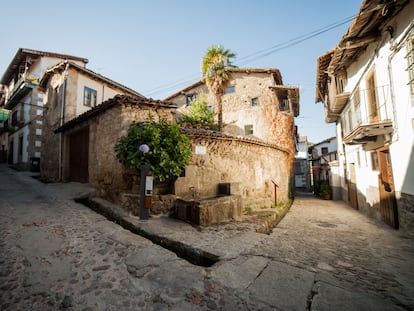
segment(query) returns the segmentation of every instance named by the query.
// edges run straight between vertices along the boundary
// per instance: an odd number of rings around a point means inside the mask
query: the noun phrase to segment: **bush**
[[[149,165],[155,181],[168,182],[173,180],[182,175],[185,166],[189,164],[192,154],[190,141],[188,137],[181,134],[181,126],[168,123],[166,119],[161,119],[159,123],[155,122],[151,117],[145,122],[135,122],[130,125],[127,136],[120,139],[114,147],[118,161],[123,164],[135,169],[140,170],[143,165]],[[139,147],[145,143],[149,148],[148,152],[139,151]]]
[[[207,127],[213,130],[217,130],[218,126],[214,123],[215,111],[210,109],[206,101],[207,97],[205,93],[200,93],[195,99],[191,100],[190,104],[190,108],[182,113],[178,120],[178,123],[184,123],[199,124],[203,127]]]

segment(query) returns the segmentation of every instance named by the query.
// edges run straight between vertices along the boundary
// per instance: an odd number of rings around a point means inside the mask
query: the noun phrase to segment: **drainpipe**
[[[65,103],[66,96],[67,78],[69,66],[69,65],[67,62],[64,73],[64,78],[62,86],[61,101],[61,109],[60,122],[60,126],[64,125],[65,107],[66,101]],[[63,160],[63,134],[64,133],[60,132],[59,137],[59,181],[62,181],[63,175],[63,164],[62,166]]]

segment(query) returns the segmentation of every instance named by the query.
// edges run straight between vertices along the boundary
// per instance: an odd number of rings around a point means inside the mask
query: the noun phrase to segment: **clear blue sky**
[[[325,123],[322,103],[315,104],[316,58],[335,46],[349,27],[350,22],[301,43],[265,56],[250,60],[246,57],[304,35],[355,15],[363,0],[294,0],[290,1],[270,0],[107,0],[36,1],[3,1],[1,8],[0,28],[3,36],[0,42],[0,75],[2,75],[19,48],[28,48],[89,58],[88,68],[152,98],[162,99],[201,78],[200,62],[206,50],[213,44],[219,44],[237,54],[234,63],[240,67],[277,68],[282,72],[284,84],[300,86],[301,112],[296,121],[301,135],[307,135],[309,141],[316,143],[335,135],[334,125]]]

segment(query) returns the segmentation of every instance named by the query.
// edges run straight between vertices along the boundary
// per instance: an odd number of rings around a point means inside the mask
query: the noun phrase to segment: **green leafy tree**
[[[221,45],[214,45],[208,49],[204,57],[203,57],[201,66],[203,77],[204,78],[208,88],[214,95],[217,107],[218,126],[220,131],[222,128],[222,95],[224,94],[225,88],[227,84],[231,77],[231,68],[236,67],[230,62],[236,55],[228,49],[224,49]]]
[[[187,122],[193,124],[200,124],[204,127],[208,127],[211,129],[215,130],[219,127],[214,123],[215,111],[208,107],[207,99],[207,95],[204,93],[199,93],[194,99],[190,101],[190,108],[182,113],[177,123],[182,123]]]
[[[114,147],[118,161],[125,165],[139,170],[144,165],[148,164],[155,180],[162,182],[169,182],[182,175],[185,166],[189,164],[192,155],[191,144],[189,138],[181,133],[181,129],[180,125],[168,123],[166,119],[161,119],[160,122],[155,122],[152,118],[145,122],[135,122],[131,124],[126,137],[121,137]],[[149,152],[144,152],[138,149],[144,144],[148,146]]]

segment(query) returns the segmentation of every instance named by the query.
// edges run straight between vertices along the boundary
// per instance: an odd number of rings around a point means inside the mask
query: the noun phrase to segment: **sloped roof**
[[[51,57],[60,58],[64,60],[68,60],[79,61],[83,62],[85,64],[89,62],[87,58],[79,57],[65,54],[61,54],[52,52],[41,51],[23,48],[19,48],[16,54],[6,70],[3,75],[1,81],[0,79],[0,84],[7,84],[10,80],[12,75],[24,61],[25,61],[27,57],[31,57],[36,58],[44,56],[45,57]]]
[[[59,63],[52,67],[47,70],[41,79],[39,83],[39,89],[45,89],[48,81],[53,73],[64,71],[67,65],[68,66],[94,79],[102,82],[106,82],[108,84],[123,90],[131,95],[140,97],[145,98],[142,94],[127,87],[121,84],[95,72],[70,61],[65,60]]]
[[[365,51],[369,44],[378,41],[388,21],[399,13],[410,0],[364,0],[358,12],[351,25],[338,44],[334,49],[320,56],[317,61],[316,86],[316,102],[323,101],[323,97],[327,91],[327,85],[328,73],[333,74],[346,68],[353,62],[355,62],[361,54]]]
[[[272,68],[242,68],[234,67],[236,68],[232,68],[228,69],[232,72],[239,73],[244,73],[248,74],[253,73],[262,73],[273,74],[275,77],[276,84],[278,84],[282,85],[283,83],[281,74],[279,70],[280,69]],[[165,100],[169,100],[177,96],[182,95],[191,90],[195,88],[204,84],[205,84],[204,79],[202,79],[188,86],[165,98]]]
[[[159,100],[148,99],[143,97],[123,95],[116,95],[116,96],[102,103],[71,120],[67,122],[63,125],[54,131],[56,133],[65,131],[73,127],[86,121],[91,118],[103,113],[108,110],[118,105],[142,105],[156,107],[161,107],[174,109],[178,107],[173,104]]]

